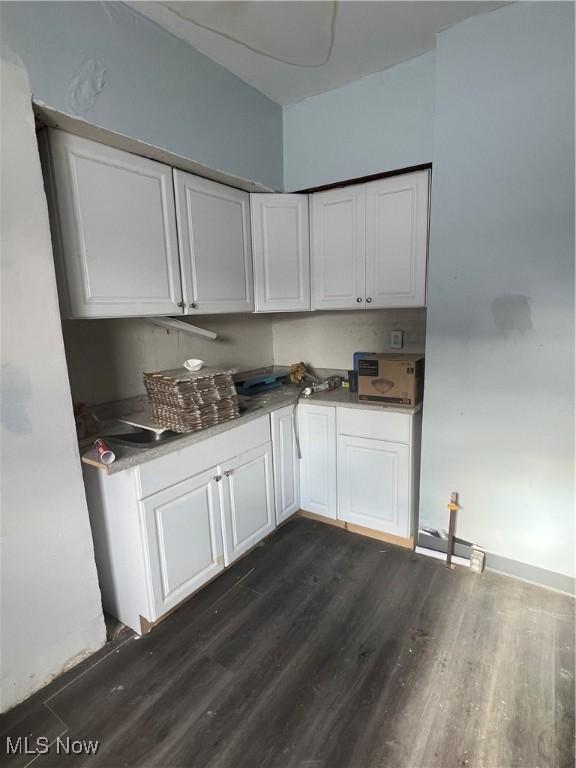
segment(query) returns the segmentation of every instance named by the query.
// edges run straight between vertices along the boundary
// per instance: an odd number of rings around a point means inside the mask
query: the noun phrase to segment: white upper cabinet
[[[311,238],[312,258],[312,309],[357,309],[365,306],[365,212],[366,190],[365,185],[357,185],[316,193],[311,196],[311,220],[312,234]]]
[[[187,314],[249,312],[254,310],[252,261],[249,206],[249,193],[180,171],[174,170],[174,178],[184,300]]]
[[[69,317],[84,318],[180,314],[182,310],[179,305],[182,299],[171,168],[156,162],[57,130],[51,130],[42,150],[48,188],[63,313]]]
[[[366,301],[368,306],[375,308],[425,306],[425,299],[429,198],[429,171],[422,171],[387,178],[366,184]]]
[[[133,154],[57,130],[43,131],[41,144],[63,316],[89,318],[248,312],[269,312],[425,306],[430,173],[426,170],[306,195],[300,194],[253,194],[194,175]]]
[[[310,310],[310,274],[308,196],[296,194],[252,194],[250,198],[252,227],[255,293],[255,307],[257,312],[292,311]]]
[[[311,223],[312,309],[339,309],[425,306],[429,208],[429,171],[425,170],[358,185],[316,193],[311,196]]]

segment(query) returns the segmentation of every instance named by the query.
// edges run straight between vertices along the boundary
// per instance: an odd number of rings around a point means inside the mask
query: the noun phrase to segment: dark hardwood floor
[[[574,604],[570,598],[488,572],[480,576],[459,568],[451,572],[441,563],[383,543],[297,517],[188,602],[143,639],[126,634],[0,719],[3,765],[64,766],[189,766],[195,768],[370,768],[535,767],[574,766]],[[6,756],[6,735],[38,737],[100,740],[97,755],[85,756],[48,755]]]

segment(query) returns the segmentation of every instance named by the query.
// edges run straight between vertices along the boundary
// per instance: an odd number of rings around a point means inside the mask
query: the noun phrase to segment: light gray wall
[[[28,70],[35,99],[58,111],[85,118],[88,122],[156,146],[218,170],[278,189],[282,189],[282,108],[217,64],[120,2],[5,2],[0,4],[2,39],[23,59]]]
[[[25,70],[16,63],[1,58],[1,265],[2,356],[1,361],[1,477],[1,647],[0,710],[10,708],[64,669],[100,647],[106,638],[82,478],[61,331],[51,241],[29,90]]]
[[[286,190],[292,191],[432,162],[435,71],[435,53],[431,52],[345,86],[284,107],[284,180]]]
[[[389,334],[391,330],[404,330],[404,352],[424,352],[426,325],[426,309],[380,310],[341,311],[283,314],[273,316],[274,363],[280,365],[289,365],[302,360],[317,368],[330,368],[347,370],[352,368],[354,351],[389,352]]]
[[[157,371],[178,367],[188,358],[200,358],[210,365],[246,369],[273,364],[271,315],[236,314],[228,315],[203,316],[194,319],[194,324],[219,333],[218,341],[209,341],[178,332],[170,331],[154,326],[142,319],[64,321],[63,329],[73,400],[93,405],[145,394],[142,376],[143,371]]]
[[[462,508],[458,518],[458,535],[499,555],[563,574],[574,574],[573,438],[574,352],[574,17],[572,3],[515,3],[492,13],[469,20],[441,34],[438,39],[434,160],[428,294],[426,366],[420,521],[436,528],[447,528],[447,504],[451,490],[460,491]]]

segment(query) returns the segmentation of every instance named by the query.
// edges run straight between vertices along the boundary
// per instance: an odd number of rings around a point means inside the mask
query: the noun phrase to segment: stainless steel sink
[[[124,424],[125,431],[118,434],[113,434],[105,436],[105,441],[124,446],[140,448],[146,448],[166,443],[186,435],[167,430],[160,433],[151,430]],[[241,400],[239,404],[239,411],[241,415],[247,413],[253,412],[262,408],[261,404],[247,402]]]
[[[262,404],[251,402],[247,396],[242,396],[239,400],[239,412],[242,416],[242,414],[252,412],[260,409],[263,407]]]
[[[160,433],[150,430],[137,428],[132,431],[121,434],[107,436],[106,441],[119,444],[125,446],[129,446],[145,448],[165,443],[183,436],[179,433],[168,430]]]

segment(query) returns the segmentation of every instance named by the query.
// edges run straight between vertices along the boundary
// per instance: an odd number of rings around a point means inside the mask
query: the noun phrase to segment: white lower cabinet
[[[246,552],[275,528],[275,516],[272,465],[272,444],[270,442],[245,453],[222,465],[222,483],[221,492],[223,512],[224,562],[229,565]]]
[[[335,519],[337,515],[336,452],[336,408],[305,403],[298,406],[298,430],[302,457],[300,469],[301,493],[301,505],[304,510],[329,518]]]
[[[372,409],[337,408],[337,431],[338,517],[342,521],[364,527],[406,540],[412,536],[416,508],[419,477],[419,453],[421,413],[392,411],[376,406]]]
[[[405,538],[410,535],[409,472],[409,446],[401,444],[368,438],[338,435],[338,516],[341,520]]]
[[[414,514],[418,499],[420,414],[394,412],[384,409],[355,409],[305,403],[276,410],[232,429],[137,466],[112,474],[84,465],[84,480],[104,609],[137,632],[146,632],[151,625],[252,548],[280,523],[300,508],[326,518],[337,519],[406,539],[412,535]],[[302,458],[298,460],[297,435]]]
[[[155,613],[158,617],[172,608],[224,569],[220,497],[214,471],[209,470],[151,496],[143,501],[145,531]]]
[[[419,482],[419,453],[421,413],[395,412],[376,406],[372,409],[324,406],[302,403],[298,409],[299,433],[302,453],[301,470],[301,506],[303,510],[405,539],[412,537]]]
[[[106,611],[140,634],[147,631],[151,625],[213,578],[272,531],[276,527],[273,476],[272,447],[269,415],[264,415],[252,421],[135,467],[112,474],[84,465],[84,478],[103,605]]]
[[[287,406],[271,413],[271,423],[273,450],[274,483],[276,514],[276,521],[278,525],[300,509],[300,469],[297,444],[294,425],[296,406]]]

